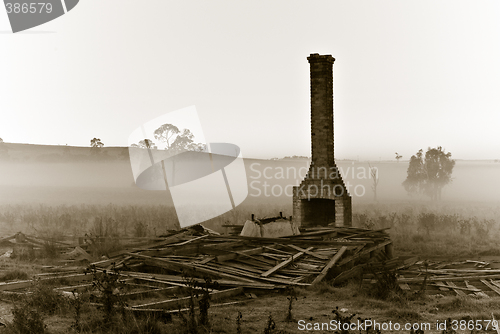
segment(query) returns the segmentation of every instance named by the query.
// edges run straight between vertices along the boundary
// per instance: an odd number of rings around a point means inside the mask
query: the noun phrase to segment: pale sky
[[[500,159],[500,3],[496,1],[371,1],[254,1],[81,0],[71,12],[53,21],[23,33],[12,34],[6,12],[0,9],[0,136],[5,142],[86,146],[94,136],[100,138],[106,146],[126,146],[130,134],[142,124],[169,112],[194,105],[201,119],[205,138],[210,142],[228,142],[240,146],[244,157],[265,158],[310,154],[309,53],[332,54],[335,58],[335,146],[337,159],[393,159],[396,151],[406,159],[421,148],[442,146],[457,159]]]

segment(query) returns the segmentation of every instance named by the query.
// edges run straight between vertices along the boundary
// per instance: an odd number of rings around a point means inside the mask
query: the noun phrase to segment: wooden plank
[[[300,257],[305,254],[305,251],[309,251],[313,249],[315,247],[310,247],[303,251],[299,252],[292,256],[288,259],[280,263],[274,267],[265,272],[260,275],[263,277],[267,277],[274,273],[275,272],[285,267],[292,262]]]
[[[139,277],[134,277],[135,280],[140,281],[144,281],[150,283],[154,283],[164,287],[164,288],[173,287],[179,287],[184,288],[189,286],[185,283],[185,280],[184,283],[179,283],[164,281],[159,279],[138,276]],[[157,286],[149,286],[150,289],[151,288],[160,288]],[[193,289],[201,289],[197,287],[193,287]],[[142,284],[140,285],[143,286],[148,287]]]
[[[170,244],[166,246],[168,247],[180,247],[185,245],[199,240],[205,238],[209,236],[208,233],[207,235],[203,235],[186,241],[180,243]]]
[[[106,270],[112,270],[114,266],[116,268],[117,268],[123,264],[125,262],[133,258],[129,256],[128,256],[119,261],[114,263],[112,263],[106,267]]]
[[[239,276],[249,277],[263,279],[267,279],[266,277],[262,277],[261,274],[263,272],[253,273],[246,270],[240,270],[240,269],[225,265],[226,266],[220,266],[213,269],[217,270],[234,275]],[[275,274],[273,278],[281,278],[286,280],[291,278],[287,276],[280,274]]]
[[[489,270],[467,269],[443,269],[439,270],[431,269],[427,269],[428,272],[434,274],[452,274],[456,276],[462,275],[464,276],[474,274],[500,274],[500,270]]]
[[[47,282],[47,281],[64,279],[69,282],[80,281],[91,281],[93,278],[91,274],[75,274],[77,275],[61,276],[46,278],[41,278],[40,281]],[[12,282],[4,283],[0,283],[0,291],[7,291],[19,289],[27,288],[31,286],[33,282],[32,280],[25,280],[21,281]]]
[[[175,284],[184,285],[180,283],[185,283],[185,279],[179,276],[159,274],[151,274],[130,272],[122,272],[122,274],[127,275],[138,278],[146,278],[155,279],[165,284]],[[239,286],[251,288],[262,289],[275,289],[276,285],[267,283],[257,282],[252,283],[248,282],[221,279],[217,281],[220,286]],[[204,279],[200,278],[190,278],[199,283],[205,283]]]
[[[406,283],[400,283],[399,285],[402,290],[406,290],[409,291],[411,290],[410,286]],[[402,277],[404,276],[399,276]]]
[[[213,256],[209,256],[204,259],[200,261],[198,261],[195,263],[201,264],[205,264],[217,258]]]
[[[220,263],[221,262],[227,261],[230,260],[237,258],[240,254],[234,253],[234,252],[230,254],[220,255],[216,257],[216,261]],[[254,255],[262,253],[264,250],[263,246],[258,248],[251,249],[247,250],[244,250],[238,253],[243,253],[247,255]]]
[[[62,291],[73,292],[71,291],[81,292],[89,290],[93,287],[93,284],[82,284],[84,285],[68,286],[67,286],[55,288],[53,290],[58,291]]]
[[[480,281],[489,288],[493,291],[499,295],[500,295],[500,289],[490,283],[486,280],[485,279],[481,279]]]
[[[360,233],[358,233],[343,237],[345,239],[355,238],[360,236],[372,234],[370,233],[376,233],[384,231],[390,229],[390,227],[385,227],[387,228],[384,228],[376,230],[365,231]]]
[[[446,284],[442,282],[438,282],[432,283],[432,282],[427,284],[431,286],[441,287],[444,288],[439,290],[445,291],[449,291],[449,290],[451,287]],[[477,292],[482,290],[475,288],[471,288],[467,287],[467,288],[456,286],[453,288],[456,289],[471,292]]]
[[[448,286],[450,286],[455,293],[459,296],[466,296],[466,294],[462,291],[460,289],[456,289],[457,285],[453,282],[449,281],[447,282],[446,282]]]
[[[496,287],[500,288],[500,283],[497,282],[492,280],[493,279],[490,279],[490,283],[496,286]]]
[[[156,316],[160,318],[164,317],[168,315],[176,314],[180,312],[186,312],[190,310],[189,308],[185,308],[178,310],[174,310],[152,309],[140,309],[129,307],[125,307],[124,309],[130,312],[137,316]],[[217,304],[211,304],[210,307],[220,307],[234,305],[247,303],[249,300],[239,301],[229,302]],[[195,305],[195,309],[198,309],[199,307]],[[114,306],[117,308],[120,306]]]
[[[485,298],[490,298],[487,294],[482,291],[478,289],[474,286],[469,283],[469,281],[465,280],[464,282],[467,287],[467,288],[477,290],[479,291],[474,291],[473,293],[477,296]]]
[[[332,284],[338,284],[343,282],[353,277],[359,276],[363,273],[363,269],[365,266],[365,264],[360,264],[348,270],[344,271],[334,278]]]
[[[157,286],[161,284],[154,285],[150,285],[138,283],[126,283],[127,286],[144,288],[151,289],[158,289],[161,287]],[[162,282],[163,286],[169,287],[173,287],[170,284]],[[139,281],[142,279],[136,278],[134,278],[134,281]],[[155,282],[153,283],[157,283],[159,282]]]
[[[207,265],[191,264],[183,263],[151,258],[151,259],[144,260],[146,264],[163,268],[174,270],[181,272],[183,269],[187,269],[195,271],[217,277],[223,277],[237,280],[242,281],[249,281],[254,282],[253,280],[249,280],[245,278],[225,273],[226,272],[217,271],[204,267]]]
[[[276,253],[276,255],[281,254],[286,255],[284,256],[289,256],[293,254],[293,253],[281,250],[282,249],[277,249],[282,246],[275,244],[272,245],[276,247],[276,248],[271,247],[267,246],[263,246],[263,248],[270,250]]]
[[[407,268],[413,265],[418,261],[418,257],[414,256],[404,260],[402,264],[395,269],[400,270],[406,268]]]
[[[311,284],[305,283],[299,283],[293,282],[291,278],[284,279],[276,277],[262,277],[262,276],[244,272],[238,272],[239,275],[246,277],[251,278],[255,280],[262,281],[277,283],[288,285],[290,285],[309,286]],[[217,268],[217,270],[227,270],[230,268],[219,267],[221,268]],[[238,278],[240,279],[240,280],[245,278],[242,277]],[[250,281],[255,282],[255,281],[250,280]]]
[[[340,259],[347,249],[347,248],[348,247],[344,246],[340,248],[340,249],[332,258],[329,263],[325,266],[321,272],[315,279],[312,283],[312,285],[316,284],[322,281],[327,274],[330,268],[332,268],[336,263]]]
[[[147,296],[153,294],[161,292],[178,292],[181,287],[174,286],[174,287],[159,288],[133,292],[125,293],[120,294],[121,297],[128,298],[143,296]]]
[[[180,241],[184,237],[187,232],[187,231],[179,233],[167,237],[162,241],[154,243],[151,243],[145,244],[139,247],[132,247],[122,250],[110,253],[109,256],[111,258],[126,254],[133,251],[149,250],[149,249],[163,246]]]
[[[318,259],[327,260],[330,258],[325,256],[324,256],[316,254],[317,253],[312,252],[292,244],[283,245],[283,246],[290,247],[298,251],[303,252],[308,255],[318,258]]]
[[[204,244],[203,246],[203,250],[207,252],[221,250],[232,250],[239,247],[240,246],[245,244],[244,241],[226,241],[224,242],[212,244]]]
[[[325,241],[303,240],[296,239],[274,238],[251,237],[239,236],[224,236],[224,240],[244,240],[261,244],[269,243],[292,244],[290,243],[297,244],[319,245],[338,246],[357,246],[368,243],[372,243],[374,242],[366,241],[361,242],[353,241]],[[218,240],[222,237],[216,236],[209,236],[210,239]]]
[[[440,291],[450,291],[450,290],[446,284],[442,282],[436,282],[438,283],[428,284],[430,285],[434,285],[438,287]],[[408,283],[403,283],[406,284]]]
[[[144,304],[140,305],[132,306],[133,309],[158,309],[177,308],[188,305],[191,298],[190,296],[182,298],[173,299],[151,303]],[[216,300],[229,297],[235,296],[243,293],[243,287],[237,287],[227,290],[214,292],[210,293],[211,300]],[[197,302],[201,297],[200,295],[198,298],[194,297],[195,301],[195,305]]]
[[[377,245],[364,250],[354,255],[350,256],[343,260],[337,265],[341,266],[344,265],[354,260],[355,259],[370,253],[371,252],[379,249],[391,243],[390,239]]]
[[[244,257],[245,258],[241,257],[234,259],[234,261],[240,262],[248,264],[252,266],[264,268],[268,269],[269,266],[274,266],[277,262],[272,260],[267,259],[262,256],[257,257],[253,256],[246,256]]]
[[[473,280],[477,280],[493,278],[500,278],[500,274],[497,274],[493,275],[486,275],[464,276],[442,277],[428,277],[427,280],[428,282],[449,281],[454,281]],[[409,283],[419,283],[423,282],[424,278],[425,277],[418,277],[416,278],[407,278],[399,279],[398,281],[402,283],[402,282]]]

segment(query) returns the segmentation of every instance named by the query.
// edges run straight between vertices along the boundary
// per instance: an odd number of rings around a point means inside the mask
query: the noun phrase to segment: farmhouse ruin
[[[333,223],[337,226],[352,226],[352,209],[351,198],[341,176],[334,159],[334,129],[333,106],[333,66],[335,59],[330,55],[312,54],[307,58],[310,64],[311,117],[311,131],[312,161],[307,174],[301,184],[293,188],[293,216],[294,224],[301,226],[325,226]]]

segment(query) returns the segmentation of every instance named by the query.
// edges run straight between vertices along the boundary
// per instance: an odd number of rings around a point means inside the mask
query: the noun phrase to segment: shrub
[[[100,302],[102,303],[104,312],[104,320],[109,323],[116,311],[115,309],[115,305],[124,306],[123,302],[115,291],[123,288],[124,282],[120,280],[120,274],[114,267],[109,271],[106,270],[100,271],[93,265],[86,269],[86,273],[91,273],[93,276],[92,284],[95,290],[99,291],[101,293]]]
[[[45,314],[49,314],[50,315],[56,313],[57,310],[65,309],[66,299],[61,295],[55,291],[54,291],[52,287],[48,285],[35,280],[31,288],[31,294],[27,296],[25,302],[25,306],[36,309]]]
[[[43,251],[43,255],[45,258],[54,259],[58,258],[60,254],[57,245],[53,242],[45,242],[43,245],[42,249]]]
[[[388,270],[383,268],[381,272],[378,273],[374,271],[372,271],[375,277],[376,281],[371,290],[371,294],[376,298],[382,299],[386,299],[394,293],[398,294],[402,294],[403,292],[399,285],[397,281],[397,275],[395,270]]]
[[[15,305],[13,309],[13,321],[11,325],[8,325],[16,332],[20,334],[44,334],[45,332],[46,326],[43,321],[41,314],[35,309],[23,306],[19,306]]]

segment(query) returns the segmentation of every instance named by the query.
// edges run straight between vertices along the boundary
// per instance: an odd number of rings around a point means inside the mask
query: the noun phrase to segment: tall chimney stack
[[[307,58],[310,64],[311,118],[311,139],[312,161],[308,173],[299,186],[294,187],[293,200],[293,218],[294,224],[306,226],[324,226],[328,225],[343,226],[352,226],[352,211],[351,198],[338,170],[334,157],[334,128],[333,95],[333,66],[335,59],[330,55],[312,54]]]
[[[315,167],[331,167],[335,166],[334,155],[333,96],[333,64],[335,60],[331,55],[324,55],[312,54],[307,58],[310,64],[310,83],[311,105],[311,134],[312,156],[312,162]]]

